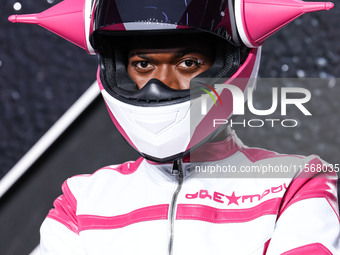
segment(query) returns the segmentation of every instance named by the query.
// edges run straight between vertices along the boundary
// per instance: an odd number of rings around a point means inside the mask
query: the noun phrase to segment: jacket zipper
[[[177,187],[172,197],[171,203],[170,206],[170,230],[169,243],[168,247],[169,255],[173,255],[173,250],[174,230],[174,224],[176,212],[176,203],[178,195],[182,187],[183,181],[183,164],[181,159],[173,162],[172,174],[176,176],[177,178]]]

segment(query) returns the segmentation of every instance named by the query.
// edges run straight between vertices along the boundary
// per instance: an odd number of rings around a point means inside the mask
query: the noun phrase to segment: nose
[[[169,65],[163,65],[158,67],[154,75],[155,75],[154,78],[158,79],[169,87],[173,89],[178,89],[176,90],[184,89],[181,85],[181,81],[177,75],[176,71]]]

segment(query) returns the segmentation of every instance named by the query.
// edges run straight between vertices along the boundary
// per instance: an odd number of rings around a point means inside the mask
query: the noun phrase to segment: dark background
[[[0,15],[0,178],[4,176],[13,166],[80,96],[95,81],[97,57],[87,55],[86,52],[46,30],[35,25],[9,23],[6,18],[12,14],[40,12],[60,1],[54,0],[5,0],[1,2]],[[119,163],[137,157],[121,138],[111,123],[102,101],[98,98],[89,109],[44,156],[41,160],[31,167],[27,173],[0,202],[0,254],[28,254],[38,244],[39,238],[38,228],[53,200],[60,192],[60,185],[67,177],[75,174],[92,172],[101,166]],[[264,43],[260,71],[260,76],[266,78],[337,78],[340,71],[340,1],[334,1],[336,7],[332,11],[307,14],[296,20]],[[306,120],[296,111],[289,117],[301,120],[301,126],[293,129],[281,128],[270,129],[258,128],[238,128],[238,133],[246,145],[271,149],[284,153],[291,153],[307,155],[316,154],[331,163],[340,163],[340,116],[340,85],[337,79],[322,86],[311,85],[312,99],[307,108],[314,114],[312,118]],[[271,101],[271,87],[259,86],[256,97],[256,105],[261,107]],[[18,1],[22,6],[19,11],[14,10],[13,6]],[[80,149],[84,150],[83,154],[76,154]]]
[[[44,29],[35,25],[19,24],[12,24],[7,21],[8,16],[12,14],[41,12],[51,6],[46,0],[20,0],[22,7],[20,11],[15,11],[13,5],[18,1],[6,0],[1,2],[0,15],[0,129],[0,178],[4,175],[34,144],[95,80],[96,70],[96,57],[87,55],[85,51]],[[48,0],[51,2],[56,3],[61,1]]]

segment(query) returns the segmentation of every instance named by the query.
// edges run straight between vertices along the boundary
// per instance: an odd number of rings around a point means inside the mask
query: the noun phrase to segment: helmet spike
[[[40,13],[34,14],[12,15],[7,19],[11,22],[16,23],[22,23],[37,24],[64,38],[68,40],[74,44],[92,53],[91,50],[93,50],[91,46],[89,46],[88,40],[86,36],[85,25],[85,12],[86,2],[90,2],[87,0],[65,0],[59,3]]]
[[[8,19],[10,22],[15,23],[22,23],[37,24],[38,20],[37,18],[37,14],[30,14],[26,15],[11,15]]]
[[[332,9],[335,5],[330,2],[306,2],[299,0],[235,0],[235,14],[238,31],[243,42],[247,46],[252,48],[259,47],[267,38],[292,21],[305,13]]]
[[[304,5],[302,7],[305,13],[310,12],[326,10],[329,10],[333,8],[334,6],[335,5],[331,2],[304,2]]]

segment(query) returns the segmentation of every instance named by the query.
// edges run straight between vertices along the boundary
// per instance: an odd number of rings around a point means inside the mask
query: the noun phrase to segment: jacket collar
[[[235,131],[232,130],[229,136],[225,139],[221,141],[208,143],[205,144],[185,157],[183,159],[183,163],[198,162],[205,162],[218,161],[229,157],[238,151],[244,146],[240,139],[236,135]],[[154,165],[162,165],[162,163],[158,163],[147,160],[148,163]],[[171,164],[174,162],[163,163],[166,164]]]

